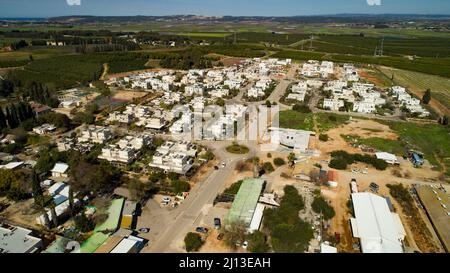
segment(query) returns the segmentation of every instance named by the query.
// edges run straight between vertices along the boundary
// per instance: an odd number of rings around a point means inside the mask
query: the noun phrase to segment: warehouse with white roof
[[[355,218],[350,218],[353,235],[355,238],[359,238],[361,243],[361,249],[363,253],[403,253],[403,241],[406,234],[398,214],[391,212],[385,198],[368,192],[364,192],[362,193],[354,193],[351,195],[353,204]]]

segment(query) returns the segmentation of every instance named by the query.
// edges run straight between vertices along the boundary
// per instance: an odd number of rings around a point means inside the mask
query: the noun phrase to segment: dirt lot
[[[429,252],[433,250],[423,246],[425,240],[437,240],[437,238],[424,238],[418,231],[417,226],[410,222],[408,216],[403,213],[401,207],[389,193],[389,190],[386,185],[389,184],[402,183],[405,185],[412,185],[412,180],[403,178],[396,178],[391,175],[389,171],[378,171],[370,169],[367,175],[361,174],[355,174],[348,171],[339,171],[339,183],[337,188],[322,187],[322,192],[325,197],[331,201],[337,215],[332,219],[332,223],[330,231],[331,235],[337,232],[341,234],[341,243],[339,249],[346,252],[353,252],[352,243],[357,241],[352,238],[349,220],[351,216],[347,203],[350,198],[351,193],[349,184],[352,178],[356,178],[358,185],[359,192],[369,191],[369,186],[371,182],[376,182],[380,187],[378,195],[390,197],[391,201],[399,214],[407,234],[405,239],[406,245],[415,250],[419,249],[424,252]],[[422,212],[423,219],[425,223],[430,222]],[[428,223],[426,227],[419,227],[431,229],[431,227]],[[418,248],[416,241],[421,243]],[[434,232],[430,230],[432,234]]]
[[[36,222],[36,218],[41,214],[33,208],[34,199],[30,199],[25,201],[19,202],[11,202],[11,205],[1,213],[0,212],[0,217],[3,217],[17,224],[27,227],[38,229],[39,227]]]
[[[113,97],[113,99],[123,101],[131,101],[134,99],[139,99],[149,94],[146,92],[128,91],[122,90],[118,90],[120,91],[116,91]]]
[[[330,140],[326,142],[317,142],[317,148],[322,152],[322,156],[327,157],[327,154],[333,151],[340,150],[346,151],[350,153],[354,153],[361,152],[359,149],[351,147],[348,144],[340,135],[349,135],[347,134],[357,135],[363,138],[377,137],[392,140],[398,139],[398,137],[395,133],[391,131],[389,127],[372,120],[367,120],[353,119],[350,123],[334,129],[328,131],[327,134],[330,138]]]

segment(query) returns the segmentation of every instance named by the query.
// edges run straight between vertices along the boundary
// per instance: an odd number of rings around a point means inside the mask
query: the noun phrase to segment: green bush
[[[175,194],[179,194],[183,192],[188,192],[190,189],[190,185],[188,182],[176,179],[171,182],[171,184],[173,191]]]
[[[267,253],[269,250],[269,246],[267,242],[265,234],[259,231],[256,231],[251,234],[247,236],[248,246],[248,250],[253,253]]]
[[[74,219],[75,227],[80,231],[84,233],[88,232],[93,230],[95,226],[94,222],[85,215],[84,212],[83,212],[78,215],[74,217]]]
[[[314,212],[322,214],[324,219],[327,220],[331,219],[335,216],[335,212],[333,207],[330,206],[322,196],[316,196],[312,204],[312,208]]]
[[[237,181],[238,182],[232,184],[231,186],[224,190],[224,194],[235,195],[237,194],[242,184],[243,180],[241,180]]]
[[[273,167],[272,163],[268,162],[265,162],[263,165],[263,169],[266,173],[270,173],[274,171],[274,167]]]
[[[275,165],[276,166],[278,167],[283,165],[285,164],[285,160],[281,158],[275,158],[273,161]]]
[[[335,158],[330,161],[329,166],[331,168],[339,170],[345,170],[347,167],[347,162],[345,160],[339,159],[335,159]]]
[[[308,105],[302,104],[295,104],[292,109],[295,111],[302,113],[310,113],[312,112]]]
[[[300,253],[305,251],[308,247],[310,241],[313,237],[313,230],[310,224],[299,218],[299,211],[304,209],[304,200],[298,193],[297,189],[292,186],[286,186],[284,189],[284,195],[280,203],[280,207],[272,209],[266,209],[264,212],[264,226],[269,229],[272,247],[276,252],[289,253]]]
[[[194,252],[199,250],[203,244],[205,242],[203,242],[201,237],[199,234],[190,232],[186,235],[184,240],[185,244],[186,251],[189,252]]]
[[[327,142],[329,140],[329,136],[326,134],[320,134],[319,136],[319,140],[325,142]]]

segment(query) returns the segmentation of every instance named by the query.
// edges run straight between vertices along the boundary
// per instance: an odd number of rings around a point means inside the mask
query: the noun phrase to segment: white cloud
[[[367,4],[371,6],[380,6],[381,4],[381,0],[367,0]]]
[[[81,4],[81,0],[66,0],[67,4],[71,6],[76,6],[74,5],[80,6]]]

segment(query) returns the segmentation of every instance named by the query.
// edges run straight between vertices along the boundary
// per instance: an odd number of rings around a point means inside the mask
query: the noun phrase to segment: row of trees
[[[58,99],[53,96],[50,92],[48,87],[43,85],[41,82],[31,81],[27,81],[23,87],[24,88],[20,88],[22,97],[25,99],[27,98],[29,99],[54,108],[58,107],[60,103]]]
[[[107,52],[128,51],[132,51],[139,50],[140,48],[136,43],[128,42],[127,43],[117,44],[104,44],[92,46],[87,46],[89,45],[85,44],[75,47],[75,52],[84,54],[87,53],[94,53]]]
[[[20,102],[15,104],[11,104],[4,109],[0,108],[0,131],[3,131],[5,129],[13,129],[18,127],[23,122],[31,118],[34,118],[34,112],[29,104],[24,102]]]
[[[344,151],[335,151],[331,153],[332,159],[328,167],[340,170],[346,170],[347,166],[355,163],[356,162],[360,162],[372,165],[374,167],[378,170],[384,170],[388,167],[388,163],[384,160],[378,159],[374,156],[369,155],[365,154],[350,154]]]
[[[162,56],[160,63],[161,67],[166,68],[183,70],[196,69],[204,69],[213,67],[212,61],[208,58],[204,57],[204,55],[201,51],[197,50],[190,50],[185,52],[181,53],[166,54]]]

